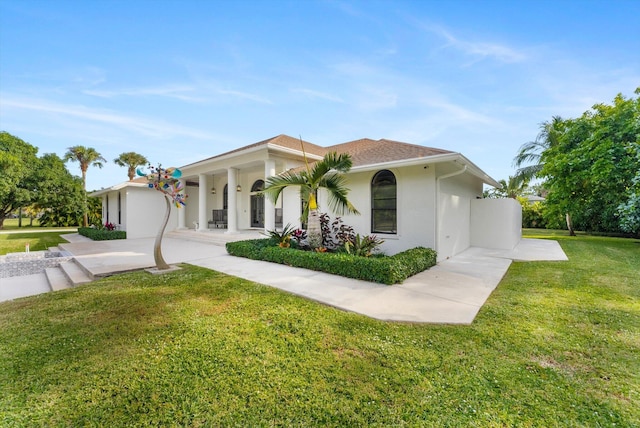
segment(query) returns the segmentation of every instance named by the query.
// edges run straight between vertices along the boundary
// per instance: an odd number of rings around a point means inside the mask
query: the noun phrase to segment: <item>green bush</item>
[[[226,243],[226,249],[231,255],[289,265],[366,281],[388,284],[400,283],[409,277],[425,270],[436,264],[436,254],[434,250],[420,247],[408,250],[393,256],[369,257],[362,257],[344,253],[326,253],[298,250],[291,248],[280,248],[274,241],[267,239],[260,239]]]
[[[78,228],[78,233],[91,239],[95,241],[126,239],[126,231],[109,230],[105,229],[99,229],[87,227],[88,228]]]

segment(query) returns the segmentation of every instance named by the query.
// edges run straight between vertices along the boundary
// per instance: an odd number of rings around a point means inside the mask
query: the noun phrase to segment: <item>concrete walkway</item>
[[[345,310],[384,320],[425,323],[470,324],[486,300],[501,280],[513,260],[568,260],[557,241],[534,239],[523,239],[515,249],[510,251],[485,249],[473,247],[454,257],[440,263],[436,266],[407,280],[402,284],[387,286],[293,267],[229,256],[223,247],[205,243],[165,237],[163,241],[163,255],[167,263],[174,264],[184,262],[243,278],[273,287]],[[96,277],[153,267],[153,238],[95,242],[86,242],[77,235],[68,235],[70,244],[61,244],[60,248],[72,253],[84,269]]]

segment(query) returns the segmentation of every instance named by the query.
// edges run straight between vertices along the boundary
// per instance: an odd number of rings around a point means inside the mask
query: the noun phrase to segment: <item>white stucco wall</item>
[[[438,260],[443,260],[453,256],[467,249],[471,244],[471,202],[482,195],[482,182],[471,174],[464,173],[459,175],[440,179],[437,184],[439,188],[438,209],[438,232],[436,250],[438,254]]]
[[[158,191],[146,188],[142,188],[128,187],[126,196],[128,204],[126,219],[126,223],[127,239],[131,239],[152,237],[156,236],[164,218],[166,207],[164,196]],[[177,228],[177,208],[172,205],[170,217],[165,232],[168,232]]]
[[[471,246],[496,249],[512,249],[517,245],[521,238],[522,222],[522,208],[520,204],[517,200],[509,198],[502,199],[485,199],[473,200],[471,203],[471,211],[472,215],[471,220]]]
[[[410,248],[421,246],[431,248],[435,246],[434,229],[435,216],[434,211],[435,192],[434,169],[430,167],[418,166],[388,169],[396,176],[397,190],[397,234],[376,233],[377,236],[385,241],[381,248],[386,254],[392,255]],[[371,227],[371,182],[374,176],[379,170],[349,173],[347,185],[350,189],[349,199],[360,212],[360,215],[346,215],[342,216],[345,223],[354,227],[355,231],[363,235],[372,234]]]

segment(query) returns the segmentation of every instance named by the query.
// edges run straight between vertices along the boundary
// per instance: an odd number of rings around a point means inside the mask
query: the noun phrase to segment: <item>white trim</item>
[[[362,172],[382,169],[399,168],[409,166],[433,164],[437,163],[457,161],[469,167],[467,171],[481,179],[485,183],[495,187],[500,188],[501,186],[498,182],[483,171],[475,164],[460,153],[449,153],[425,157],[383,162],[352,167],[350,172]]]

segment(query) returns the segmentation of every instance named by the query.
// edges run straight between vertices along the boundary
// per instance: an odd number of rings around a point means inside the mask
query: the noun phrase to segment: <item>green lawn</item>
[[[5,219],[3,223],[3,230],[17,230],[33,228],[39,227],[39,220],[34,218],[32,223],[29,218],[22,218],[22,227],[19,227],[19,219],[15,218],[16,219]]]
[[[54,229],[50,231],[34,231],[15,233],[0,233],[0,255],[15,252],[24,252],[26,244],[28,243],[31,251],[45,250],[51,247],[57,246],[58,244],[68,242],[60,237],[61,232]],[[73,232],[64,232],[68,234]]]
[[[471,326],[421,325],[381,322],[338,310],[244,280],[192,266],[160,277],[141,272],[111,277],[83,287],[0,304],[0,426],[440,426],[451,427],[474,426],[585,426],[640,426],[640,244],[638,240],[584,236],[568,237],[562,233],[535,232],[536,238],[548,233],[558,239],[571,261],[563,262],[514,263]]]

